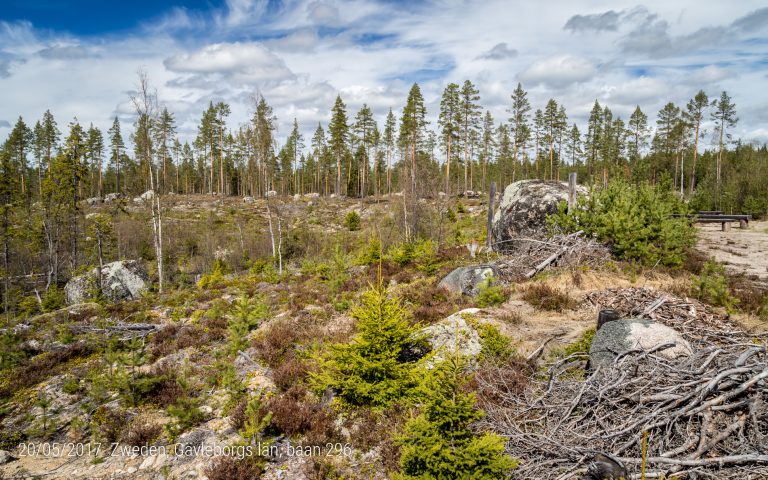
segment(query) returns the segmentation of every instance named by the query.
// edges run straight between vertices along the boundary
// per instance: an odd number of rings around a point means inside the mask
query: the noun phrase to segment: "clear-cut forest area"
[[[0,478],[124,479],[478,480],[768,479],[768,145],[738,133],[744,110],[752,132],[762,131],[753,106],[736,104],[748,94],[702,80],[679,101],[681,88],[630,109],[606,95],[576,104],[566,87],[536,80],[530,70],[483,90],[488,71],[477,72],[477,81],[442,78],[439,90],[427,73],[398,80],[402,94],[386,109],[369,89],[337,89],[316,122],[268,88],[255,88],[236,103],[223,94],[209,95],[194,110],[162,93],[174,81],[139,67],[105,130],[83,100],[83,117],[61,118],[53,105],[36,119],[13,113],[0,152]],[[617,31],[640,17],[661,29],[645,6],[570,18],[563,30]],[[730,23],[721,41],[746,31],[755,44],[768,13],[765,7]],[[0,86],[25,64],[3,50],[12,30],[0,13]],[[501,42],[473,62],[515,58],[519,53]],[[168,72],[180,67],[177,55],[162,62]],[[317,4],[306,7],[312,15],[331,15]],[[211,57],[225,47],[220,43],[204,48]],[[342,29],[337,19],[322,28]],[[677,36],[670,49],[687,45]],[[293,84],[290,95],[305,95]]]

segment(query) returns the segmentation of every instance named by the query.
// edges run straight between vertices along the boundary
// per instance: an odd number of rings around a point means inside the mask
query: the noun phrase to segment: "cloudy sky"
[[[413,81],[421,85],[434,127],[439,96],[447,83],[470,79],[479,87],[483,104],[498,121],[506,119],[510,92],[521,81],[536,109],[552,96],[565,105],[571,120],[582,124],[596,98],[625,119],[637,104],[653,118],[662,105],[670,100],[682,105],[702,88],[712,97],[727,89],[735,102],[740,120],[734,133],[742,138],[768,141],[768,10],[764,1],[650,0],[642,3],[592,0],[513,1],[509,0],[451,1],[363,0],[230,0],[105,2],[94,0],[4,0],[0,16],[0,138],[5,138],[19,114],[31,125],[49,108],[62,128],[74,118],[106,129],[117,114],[129,129],[132,116],[129,94],[136,87],[137,70],[144,67],[162,102],[175,114],[182,139],[193,139],[200,115],[209,101],[227,101],[231,106],[230,127],[246,122],[252,110],[254,93],[262,93],[279,117],[279,137],[284,137],[295,116],[308,136],[319,121],[326,122],[335,96],[340,93],[353,114],[365,101],[381,121],[390,108],[399,113]]]

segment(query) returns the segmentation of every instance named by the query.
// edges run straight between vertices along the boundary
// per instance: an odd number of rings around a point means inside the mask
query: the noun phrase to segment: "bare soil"
[[[764,282],[768,282],[768,221],[751,221],[747,229],[740,229],[735,223],[723,233],[720,224],[705,224],[699,225],[699,238],[696,245],[698,249],[710,257],[714,256],[716,260],[724,264],[731,273],[742,273],[759,277]]]

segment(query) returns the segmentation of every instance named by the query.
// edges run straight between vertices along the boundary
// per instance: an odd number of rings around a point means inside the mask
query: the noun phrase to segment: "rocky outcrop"
[[[117,301],[136,298],[140,297],[149,285],[149,278],[147,274],[138,262],[134,260],[112,262],[102,267],[100,282],[99,281],[98,269],[95,268],[85,274],[73,278],[65,285],[65,293],[68,304],[82,303],[87,300],[95,297],[101,286],[101,294],[112,301]]]
[[[152,190],[148,190],[139,196],[134,198],[133,197],[133,202],[138,204],[150,202],[154,197],[156,193]]]
[[[495,276],[495,270],[493,266],[489,265],[476,265],[478,266],[459,267],[451,272],[438,283],[438,287],[442,288],[451,292],[456,293],[473,296],[477,294],[482,283],[486,280]]]
[[[479,355],[482,349],[479,334],[467,321],[465,317],[477,313],[480,309],[470,308],[456,313],[435,324],[423,328],[420,332],[431,347],[434,355],[430,363],[435,365],[457,353],[470,360],[470,363]]]
[[[123,194],[121,193],[108,193],[104,198],[104,202],[107,203],[112,203],[117,201],[122,198],[123,198]]]
[[[692,349],[688,341],[684,339],[679,332],[665,325],[646,319],[620,319],[605,323],[596,333],[589,352],[589,361],[592,368],[600,366],[606,367],[610,366],[618,355],[633,349],[640,349],[646,351],[654,350],[666,344],[675,344],[672,347],[661,349],[655,354],[669,359],[673,359],[683,356],[688,356],[692,354]]]
[[[494,214],[492,228],[495,249],[501,251],[509,251],[514,249],[515,243],[510,241],[517,237],[536,237],[545,235],[547,231],[546,217],[557,212],[560,203],[568,200],[568,186],[566,182],[535,180],[522,180],[508,185],[505,189],[498,208]],[[586,196],[588,192],[585,187],[577,186],[577,194]]]

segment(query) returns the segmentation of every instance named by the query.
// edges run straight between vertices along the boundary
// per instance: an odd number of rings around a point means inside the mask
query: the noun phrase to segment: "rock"
[[[447,194],[446,193],[441,191],[442,192],[438,192],[438,198],[441,199],[441,200],[446,198],[447,196]]]
[[[513,250],[515,246],[514,242],[508,241],[521,236],[536,237],[545,235],[547,231],[546,217],[551,214],[557,213],[560,203],[568,199],[568,186],[566,182],[535,180],[521,180],[507,186],[493,218],[492,231],[496,250],[505,251]],[[582,186],[577,186],[577,194],[582,195],[588,195],[587,189]]]
[[[320,196],[320,194],[315,192],[311,192],[313,193],[308,193],[304,195],[306,198],[313,199],[318,199]]]
[[[274,197],[275,197],[278,195],[276,191],[272,190],[266,192],[265,196],[269,198]]]
[[[3,465],[17,459],[17,458],[13,456],[10,452],[4,450],[0,450],[0,465]]]
[[[661,350],[656,354],[669,359],[692,355],[692,349],[688,341],[684,339],[679,332],[665,325],[646,319],[621,319],[605,323],[596,333],[589,352],[590,357],[589,361],[592,367],[602,366],[606,367],[611,365],[618,354],[634,349],[651,350],[666,343],[675,343],[674,347]]]
[[[111,203],[123,198],[123,194],[121,193],[108,193],[104,198],[104,203]]]
[[[294,193],[293,200],[296,201],[300,201],[301,199],[301,195],[297,193],[295,195]]]
[[[135,203],[143,203],[151,201],[154,198],[155,194],[153,190],[148,190],[139,196],[134,198],[133,201]]]
[[[85,201],[87,205],[92,206],[94,206],[102,203],[102,199],[99,197],[90,197],[92,198],[87,198]]]
[[[482,349],[479,336],[476,330],[466,322],[465,316],[476,314],[480,310],[476,308],[469,308],[456,313],[437,323],[424,328],[420,330],[434,352],[433,365],[439,363],[457,352],[471,361],[479,355]]]
[[[107,298],[113,301],[136,298],[140,297],[148,287],[149,277],[138,262],[134,260],[112,262],[104,265],[101,274],[101,293]],[[95,268],[85,274],[73,278],[65,285],[65,293],[68,304],[81,303],[94,297],[94,291],[98,289],[98,270]]]
[[[255,201],[254,197],[250,196],[246,196],[244,197],[243,198],[243,202],[247,204],[255,203],[253,202]]]
[[[451,292],[473,296],[477,294],[481,283],[487,279],[495,277],[495,268],[491,265],[476,265],[478,266],[459,267],[451,272],[438,283],[438,287],[445,289]]]

